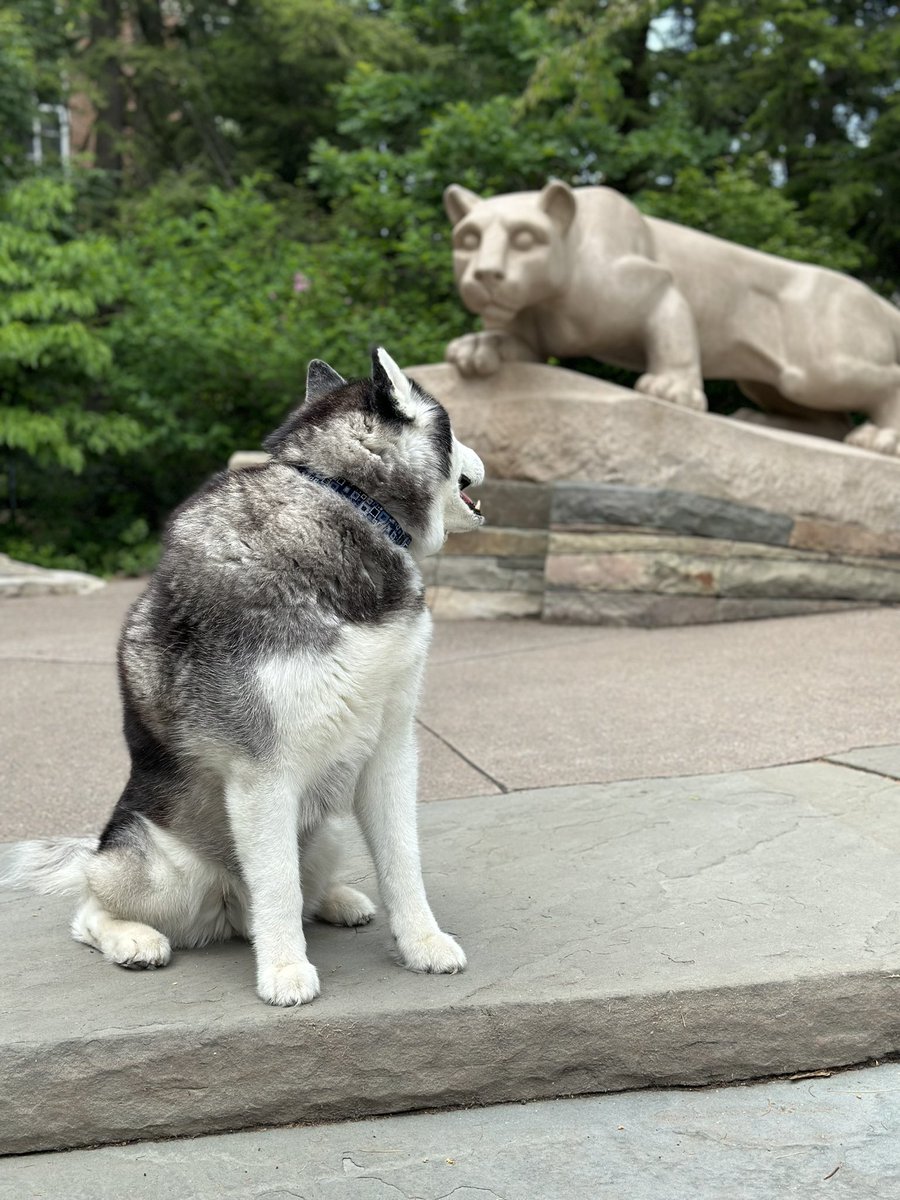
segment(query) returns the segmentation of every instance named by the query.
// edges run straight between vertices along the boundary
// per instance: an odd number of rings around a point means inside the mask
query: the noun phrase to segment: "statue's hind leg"
[[[772,384],[754,380],[738,380],[737,385],[744,394],[757,405],[761,412],[744,409],[733,415],[746,422],[836,440],[843,440],[853,427],[849,414],[842,412],[825,412],[807,407],[787,399]]]
[[[845,439],[848,444],[861,448],[885,454],[900,456],[900,367],[882,369],[887,375],[892,373],[893,393],[886,398],[869,405],[860,404],[860,409],[868,414],[869,420],[855,428]]]
[[[881,363],[844,352],[836,352],[820,359],[810,366],[787,364],[781,370],[777,391],[789,401],[820,413],[864,413],[868,420],[848,433],[844,440],[850,445],[890,455],[900,455],[900,366],[892,362]]]

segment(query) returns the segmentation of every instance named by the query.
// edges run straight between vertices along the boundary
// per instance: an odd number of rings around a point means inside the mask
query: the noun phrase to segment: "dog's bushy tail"
[[[42,894],[70,895],[80,893],[85,887],[87,861],[97,848],[97,838],[55,838],[20,843],[13,851],[11,857],[0,874],[0,885],[12,888],[29,889]]]

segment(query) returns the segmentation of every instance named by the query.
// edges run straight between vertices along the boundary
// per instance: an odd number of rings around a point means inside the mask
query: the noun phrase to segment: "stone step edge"
[[[208,1029],[201,1023],[65,1041],[19,1043],[0,1048],[0,1075],[8,1079],[0,1094],[0,1154],[25,1153],[297,1123],[316,1123],[432,1108],[459,1107],[666,1086],[701,1086],[847,1066],[900,1053],[900,1033],[894,1016],[900,996],[900,971],[847,972],[836,971],[798,978],[652,993],[567,996],[411,1010],[336,1020],[307,1008],[276,1021],[269,1013]],[[52,1088],[56,1107],[72,1114],[64,1127],[50,1128],[40,1114],[40,1096]],[[364,1062],[370,1095],[360,1097],[360,1065],[368,1048],[375,1047],[381,1075]]]

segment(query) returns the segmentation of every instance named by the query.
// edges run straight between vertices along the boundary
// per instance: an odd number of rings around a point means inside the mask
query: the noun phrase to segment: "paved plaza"
[[[900,738],[895,683],[900,612],[886,609],[737,624],[654,630],[565,627],[526,622],[439,622],[421,714],[423,854],[436,915],[465,945],[471,965],[460,977],[416,976],[396,966],[383,917],[357,932],[313,925],[309,953],[322,974],[323,997],[301,1010],[271,1010],[255,999],[250,948],[239,942],[178,954],[163,972],[123,973],[66,935],[70,901],[0,891],[7,968],[0,982],[0,1150],[43,1154],[0,1163],[0,1195],[105,1196],[105,1186],[156,1196],[169,1173],[194,1195],[329,1196],[340,1181],[355,1196],[526,1196],[537,1171],[540,1196],[721,1197],[729,1173],[744,1172],[743,1196],[875,1195],[900,1173],[885,1130],[896,1129],[896,1067],[880,1067],[797,1085],[770,1080],[891,1058],[899,1049]],[[118,625],[139,584],[124,581],[88,595],[18,598],[0,603],[0,665],[4,783],[0,838],[92,832],[101,826],[126,775],[113,664]],[[357,845],[347,876],[376,891],[367,857]],[[386,1115],[489,1104],[486,1110]],[[720,1085],[769,1077],[746,1088]]]

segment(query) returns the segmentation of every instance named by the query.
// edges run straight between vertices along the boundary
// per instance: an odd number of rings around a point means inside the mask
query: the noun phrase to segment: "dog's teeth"
[[[477,499],[474,505],[474,511],[480,514],[481,510],[481,499]]]

